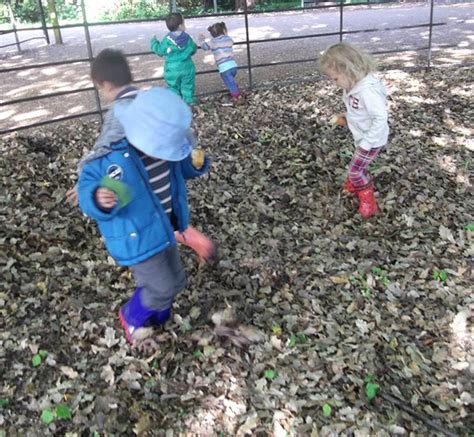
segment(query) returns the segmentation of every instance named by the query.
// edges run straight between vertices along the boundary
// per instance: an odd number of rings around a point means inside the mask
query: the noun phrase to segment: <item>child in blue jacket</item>
[[[109,253],[119,265],[131,267],[137,287],[131,299],[119,309],[119,319],[129,342],[133,343],[139,328],[164,323],[170,316],[174,298],[186,286],[186,278],[176,245],[175,230],[184,233],[189,226],[189,213],[185,180],[203,175],[208,169],[209,163],[207,157],[202,168],[194,168],[191,156],[192,145],[189,139],[189,129],[192,115],[188,106],[171,91],[160,88],[139,92],[131,86],[132,76],[125,57],[118,51],[107,49],[99,54],[93,63],[91,73],[92,80],[106,99],[114,102],[105,118],[101,132],[91,152],[83,158],[79,166],[80,175],[77,187],[79,206],[85,214],[96,221]]]

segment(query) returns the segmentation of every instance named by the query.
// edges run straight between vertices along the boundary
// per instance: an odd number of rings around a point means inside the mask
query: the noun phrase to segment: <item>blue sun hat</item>
[[[189,107],[178,95],[167,89],[155,87],[148,90],[140,91],[132,102],[127,105],[114,105],[114,114],[123,126],[127,139],[133,146],[149,156],[169,161],[180,161],[191,153],[193,146],[192,132],[191,127],[192,113]]]

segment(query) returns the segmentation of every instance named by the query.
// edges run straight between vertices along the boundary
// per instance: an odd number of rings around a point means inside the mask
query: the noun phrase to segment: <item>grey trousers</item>
[[[186,287],[186,275],[181,262],[177,246],[173,246],[141,263],[131,266],[137,287],[143,288],[142,297],[144,305],[150,309],[159,311],[167,309],[171,307],[174,301],[176,295]]]

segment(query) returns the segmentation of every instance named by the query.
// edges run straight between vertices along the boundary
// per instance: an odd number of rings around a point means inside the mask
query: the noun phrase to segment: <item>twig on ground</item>
[[[449,437],[458,437],[458,434],[454,433],[449,430],[438,424],[422,413],[416,411],[411,408],[407,405],[406,401],[400,399],[392,395],[384,393],[381,393],[380,397],[385,400],[393,404],[412,416],[422,421],[426,425],[431,428]]]

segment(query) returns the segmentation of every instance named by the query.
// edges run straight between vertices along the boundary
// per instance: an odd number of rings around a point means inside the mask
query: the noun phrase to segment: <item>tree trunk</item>
[[[56,5],[55,0],[47,0],[47,6],[48,12],[51,22],[54,27],[59,26],[59,22],[57,14]],[[54,28],[53,30],[55,38],[55,43],[58,44],[63,44],[63,38],[62,40],[61,30],[58,28]]]
[[[249,10],[254,8],[256,4],[256,0],[235,0],[235,11],[243,11],[245,2],[247,3],[247,9],[249,9]]]

